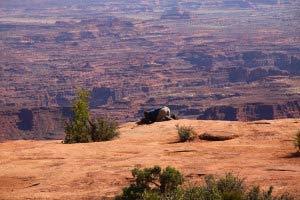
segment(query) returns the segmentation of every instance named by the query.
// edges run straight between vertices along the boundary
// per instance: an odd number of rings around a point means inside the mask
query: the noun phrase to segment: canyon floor
[[[90,106],[93,116],[112,118],[122,123],[138,120],[142,116],[144,111],[167,105],[176,115],[190,119],[247,121],[289,118],[300,118],[300,1],[294,0],[177,0],[160,1],[156,0],[104,0],[98,1],[68,0],[41,0],[23,0],[3,0],[0,9],[0,104],[0,141],[19,139],[60,139],[55,134],[63,131],[64,121],[72,115],[70,111],[78,86],[91,92]]]
[[[296,153],[293,143],[296,131],[300,128],[300,119],[292,119],[268,121],[244,122],[233,122],[188,120],[184,119],[139,126],[134,123],[121,124],[120,130],[121,134],[119,138],[108,142],[84,144],[62,144],[59,140],[49,141],[11,141],[0,143],[0,199],[100,199],[104,197],[112,197],[120,193],[122,188],[132,180],[131,171],[134,167],[150,167],[154,165],[173,166],[183,173],[186,181],[186,185],[199,183],[203,183],[204,176],[210,174],[221,176],[228,172],[232,172],[242,178],[244,177],[247,185],[260,185],[264,189],[272,185],[276,194],[287,191],[298,199],[300,198],[300,158]],[[178,139],[176,127],[177,124],[193,127],[199,135],[205,133],[220,135],[234,135],[239,137],[225,141],[206,141],[198,139],[192,142],[178,143]]]

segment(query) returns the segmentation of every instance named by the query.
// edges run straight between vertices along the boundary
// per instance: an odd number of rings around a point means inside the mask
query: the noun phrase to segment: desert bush
[[[117,122],[113,120],[105,118],[101,118],[93,120],[90,119],[89,104],[90,93],[82,89],[78,89],[75,100],[73,104],[73,110],[74,116],[71,121],[65,123],[65,131],[66,135],[64,141],[65,144],[76,143],[84,143],[91,142],[106,141],[111,140],[119,135],[118,126]]]
[[[91,139],[90,131],[88,125],[83,125],[79,130],[78,128],[74,122],[66,122],[65,125],[65,131],[66,135],[64,141],[65,144],[78,143],[85,143],[92,142],[92,137]]]
[[[146,191],[142,194],[142,198],[140,199],[147,200],[162,200],[162,198],[160,194],[156,192],[152,191]]]
[[[167,167],[160,175],[159,179],[160,183],[160,192],[163,193],[173,191],[180,185],[183,183],[183,177],[180,172],[176,170],[177,169],[171,167]]]
[[[210,175],[205,177],[205,186],[202,187],[203,193],[201,194],[204,199],[229,200],[233,199],[236,200],[241,200],[243,199],[244,189],[244,185],[243,180],[238,178],[238,177],[232,175],[232,173],[228,173],[224,176],[226,177],[221,177],[220,179],[216,179],[214,176]]]
[[[300,130],[298,130],[296,134],[295,142],[295,146],[297,149],[299,153],[300,151]]]
[[[196,132],[193,129],[193,128],[189,126],[190,127],[186,126],[181,126],[177,125],[176,127],[178,132],[180,142],[184,142],[193,140],[193,138],[194,140],[196,136]]]
[[[247,192],[244,182],[244,179],[241,179],[231,173],[227,173],[225,176],[218,179],[211,175],[205,177],[205,184],[202,186],[194,186],[187,188],[182,187],[183,182],[183,178],[180,172],[173,168],[168,166],[163,172],[159,166],[152,167],[154,168],[137,169],[137,168],[132,171],[135,183],[123,189],[123,194],[115,198],[118,200],[294,200],[289,194],[284,194],[280,196],[276,196],[272,195],[273,187],[271,186],[268,191],[261,191],[258,186],[253,187]]]
[[[217,187],[219,191],[223,194],[229,195],[230,197],[230,193],[234,192],[237,196],[237,193],[243,193],[245,189],[244,188],[244,181],[241,179],[235,176],[231,173],[227,173],[225,176],[225,177],[220,178],[217,182]]]
[[[89,120],[89,121],[91,128],[91,137],[93,141],[109,141],[118,136],[119,136],[118,125],[119,124],[115,121],[107,118],[99,118],[93,121],[93,122]]]
[[[134,178],[134,183],[127,187],[123,188],[123,194],[115,198],[118,200],[129,200],[152,199],[162,199],[161,193],[162,194],[175,191],[183,182],[183,177],[180,172],[175,169],[171,167],[167,167],[166,169],[162,171],[160,166],[155,166],[152,168],[148,168],[142,169],[136,168],[132,170],[132,175]]]
[[[271,185],[268,190],[269,191],[261,191],[259,186],[254,186],[247,194],[245,198],[243,199],[250,200],[293,200],[294,198],[287,193],[285,193],[279,196],[274,196],[272,195],[273,191],[273,187]]]

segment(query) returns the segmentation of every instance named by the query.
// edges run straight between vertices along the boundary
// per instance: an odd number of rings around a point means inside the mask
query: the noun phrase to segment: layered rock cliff
[[[0,132],[0,140],[29,139],[61,139],[64,137],[63,132],[64,122],[70,118],[72,114],[71,109],[67,107],[59,108],[50,108],[41,107],[37,108],[26,108],[10,110],[0,110],[0,125],[1,129]]]
[[[219,106],[211,107],[205,110],[204,113],[199,116],[198,119],[207,120],[218,120],[241,121],[267,120],[286,118],[300,118],[300,100],[295,100],[279,104],[252,103],[245,104],[236,106]]]

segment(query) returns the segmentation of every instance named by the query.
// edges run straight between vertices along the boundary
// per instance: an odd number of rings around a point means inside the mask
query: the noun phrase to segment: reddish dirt
[[[13,141],[0,143],[0,199],[94,199],[102,197],[111,197],[121,192],[121,188],[127,185],[131,179],[131,170],[135,167],[150,167],[154,165],[169,166],[174,166],[184,174],[187,184],[202,183],[204,175],[211,174],[219,176],[223,175],[227,172],[232,172],[241,177],[245,177],[247,185],[261,185],[265,190],[268,186],[273,185],[277,194],[286,191],[300,199],[300,158],[292,154],[296,151],[293,144],[296,130],[300,128],[300,119],[248,122],[200,121],[194,120],[180,120],[157,123],[149,125],[138,126],[134,123],[123,124],[120,129],[121,134],[118,139],[108,142],[84,144],[63,144],[59,141]],[[233,135],[238,136],[231,140],[214,142],[210,141],[197,140],[193,142],[179,143],[176,128],[176,124],[192,126],[199,135],[205,133],[228,136]]]

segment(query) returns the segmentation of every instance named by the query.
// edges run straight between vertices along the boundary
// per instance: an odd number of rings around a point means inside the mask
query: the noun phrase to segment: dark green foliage
[[[89,103],[88,103],[90,95],[89,92],[86,91],[80,88],[77,92],[75,99],[75,101],[73,104],[73,108],[74,116],[72,121],[70,122],[66,122],[65,127],[66,136],[64,142],[65,143],[82,143],[91,142],[92,140],[90,133],[89,135],[90,130],[89,123],[88,125],[88,120],[90,116],[89,109]]]
[[[160,194],[156,192],[152,191],[146,191],[142,194],[142,198],[140,199],[147,200],[162,200],[162,198]]]
[[[152,168],[146,168],[142,170],[138,168],[136,168],[132,170],[132,175],[135,179],[135,183],[130,185],[129,187],[123,188],[123,192],[122,196],[116,198],[116,199],[125,200],[135,200],[142,199],[143,193],[148,198],[149,195],[153,196],[154,194],[147,193],[152,191],[151,185],[152,186],[154,185],[153,193],[156,188],[156,191],[159,185],[158,184],[159,176],[161,172],[161,168],[159,166],[155,166]]]
[[[145,190],[150,190],[152,185],[157,186],[158,186],[159,182],[158,184],[159,177],[161,173],[161,169],[159,166],[155,166],[152,168],[146,168],[142,170],[143,169],[135,168],[132,172],[132,174],[135,179],[135,185],[144,189]]]
[[[247,196],[247,200],[258,200],[260,195],[260,188],[257,186],[256,186],[252,188],[249,192]]]
[[[186,199],[185,195],[186,191],[182,188],[177,188],[171,191],[169,191],[166,193],[161,194],[161,199],[164,200],[182,200]]]
[[[233,174],[231,173],[227,173],[225,177],[221,178],[217,181],[217,187],[220,192],[226,196],[231,196],[233,195],[238,196],[238,194],[242,194],[244,191],[244,185],[243,180],[242,180],[237,177],[233,176]]]
[[[265,191],[261,191],[259,187],[260,186],[255,186],[247,193],[246,200],[293,200],[294,198],[287,193],[283,194],[279,196],[274,196],[272,195],[273,189],[272,185],[267,192]]]
[[[160,192],[163,193],[173,191],[180,185],[183,183],[183,177],[180,172],[175,169],[171,167],[167,167],[162,173],[160,176]]]
[[[183,183],[183,178],[180,172],[173,168],[168,166],[163,172],[159,166],[156,166],[152,168],[145,168],[144,170],[138,169],[134,169],[132,173],[136,183],[130,185],[130,187],[124,188],[121,196],[116,197],[117,200],[293,200],[293,198],[287,194],[284,194],[280,196],[272,196],[273,187],[270,187],[268,191],[261,191],[258,186],[254,187],[247,192],[243,179],[238,178],[231,173],[227,173],[224,177],[217,179],[213,176],[205,176],[205,186],[195,186],[187,188],[181,187]]]
[[[79,130],[78,127],[74,124],[76,123],[70,122],[71,123],[66,122],[65,127],[65,131],[66,135],[65,138],[64,143],[68,144],[75,143],[85,143],[92,142],[92,138],[91,138],[89,126],[87,124],[83,125]]]
[[[243,194],[237,191],[226,191],[228,192],[224,192],[222,195],[222,200],[243,200],[244,198],[243,199]]]
[[[194,140],[196,136],[196,132],[194,131],[192,127],[182,126],[178,126],[178,125],[176,126],[178,133],[180,142],[184,142]]]
[[[200,187],[192,187],[188,188],[188,189],[184,191],[184,197],[182,199],[196,200],[200,200],[205,199],[204,196],[205,198],[205,192],[204,188]],[[212,198],[210,199],[215,199],[213,198]],[[202,196],[203,198],[201,198]]]
[[[91,128],[91,136],[93,141],[109,141],[118,136],[119,134],[118,127],[118,123],[115,121],[105,118],[99,118],[91,122],[89,119],[89,121]]]
[[[73,143],[83,143],[112,140],[115,137],[119,135],[118,129],[118,125],[115,121],[108,119],[104,118],[100,118],[95,120],[90,120],[89,105],[89,101],[90,93],[82,89],[78,89],[76,96],[75,102],[73,104],[73,108],[74,116],[72,121],[65,123],[65,131],[66,135],[65,138],[64,143],[68,144]]]
[[[297,130],[295,142],[295,146],[297,149],[299,153],[300,151],[300,129],[298,132]]]
[[[132,174],[135,180],[135,183],[130,185],[129,187],[123,188],[123,194],[115,199],[122,200],[130,200],[149,199],[153,198],[154,199],[161,199],[160,195],[169,192],[176,190],[179,185],[183,183],[183,177],[180,172],[175,169],[171,167],[167,167],[163,172],[159,166],[155,166],[152,168],[148,168],[142,169],[136,168],[132,170]]]

